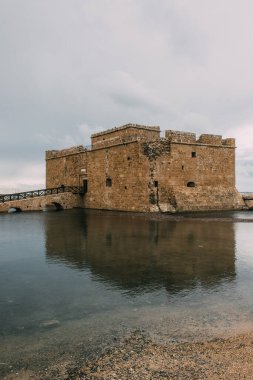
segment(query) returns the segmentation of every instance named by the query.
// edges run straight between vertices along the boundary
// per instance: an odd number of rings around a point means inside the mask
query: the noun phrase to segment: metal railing
[[[21,200],[29,198],[39,197],[44,196],[58,194],[68,192],[70,192],[74,194],[84,194],[84,190],[83,187],[75,186],[62,186],[58,187],[45,189],[42,189],[30,191],[16,193],[10,194],[4,194],[0,195],[0,203],[3,203],[8,201]]]

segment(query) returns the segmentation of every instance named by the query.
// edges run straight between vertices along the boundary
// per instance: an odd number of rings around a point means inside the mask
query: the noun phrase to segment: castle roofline
[[[103,131],[96,133],[91,135],[91,138],[100,136],[116,132],[117,131],[118,131],[126,129],[140,129],[144,130],[160,132],[160,127],[158,126],[149,126],[141,125],[137,124],[129,123],[122,126],[116,127]]]
[[[49,150],[45,152],[45,154],[46,160],[56,158],[64,157],[86,152],[88,150],[82,145],[77,145],[79,146],[75,146],[68,148],[57,150]]]

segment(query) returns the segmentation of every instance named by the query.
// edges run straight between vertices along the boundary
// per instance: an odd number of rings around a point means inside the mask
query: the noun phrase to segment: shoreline
[[[141,330],[136,330],[123,337],[120,341],[111,347],[107,347],[103,352],[92,359],[86,360],[82,359],[71,359],[56,363],[47,369],[36,372],[25,370],[4,376],[4,380],[82,380],[109,380],[113,379],[122,380],[144,380],[167,379],[231,379],[252,379],[253,365],[253,331],[229,337],[219,337],[204,341],[158,343]]]
[[[253,223],[253,218],[253,209],[245,209],[223,210],[196,211],[192,211],[172,213],[152,212],[139,212],[129,211],[94,209],[79,209],[77,210],[81,210],[88,216],[89,214],[98,215],[102,215],[106,217],[123,216],[129,218],[138,218],[155,221],[159,221],[178,222],[182,221],[201,222],[242,222]],[[243,217],[239,218],[236,218],[235,215],[241,213],[245,213],[252,217],[252,218],[247,218]],[[75,208],[70,210],[63,210],[63,212],[75,212]]]

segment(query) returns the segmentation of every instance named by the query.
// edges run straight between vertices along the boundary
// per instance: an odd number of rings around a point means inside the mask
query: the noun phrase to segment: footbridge
[[[17,211],[35,211],[39,210],[62,209],[66,209],[76,207],[82,207],[83,201],[84,188],[77,186],[62,186],[58,187],[50,188],[28,191],[10,194],[0,194],[0,212]]]

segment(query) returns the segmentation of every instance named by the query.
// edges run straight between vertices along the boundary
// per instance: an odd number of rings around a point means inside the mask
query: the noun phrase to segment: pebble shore
[[[56,363],[52,367],[38,373],[26,371],[22,371],[18,373],[6,376],[6,380],[99,380],[145,380],[168,379],[208,379],[212,380],[221,379],[253,379],[253,333],[250,333],[224,339],[218,338],[205,342],[172,343],[162,344],[155,342],[143,332],[136,331],[125,337],[114,346],[105,350],[102,354],[86,362],[70,362]]]

